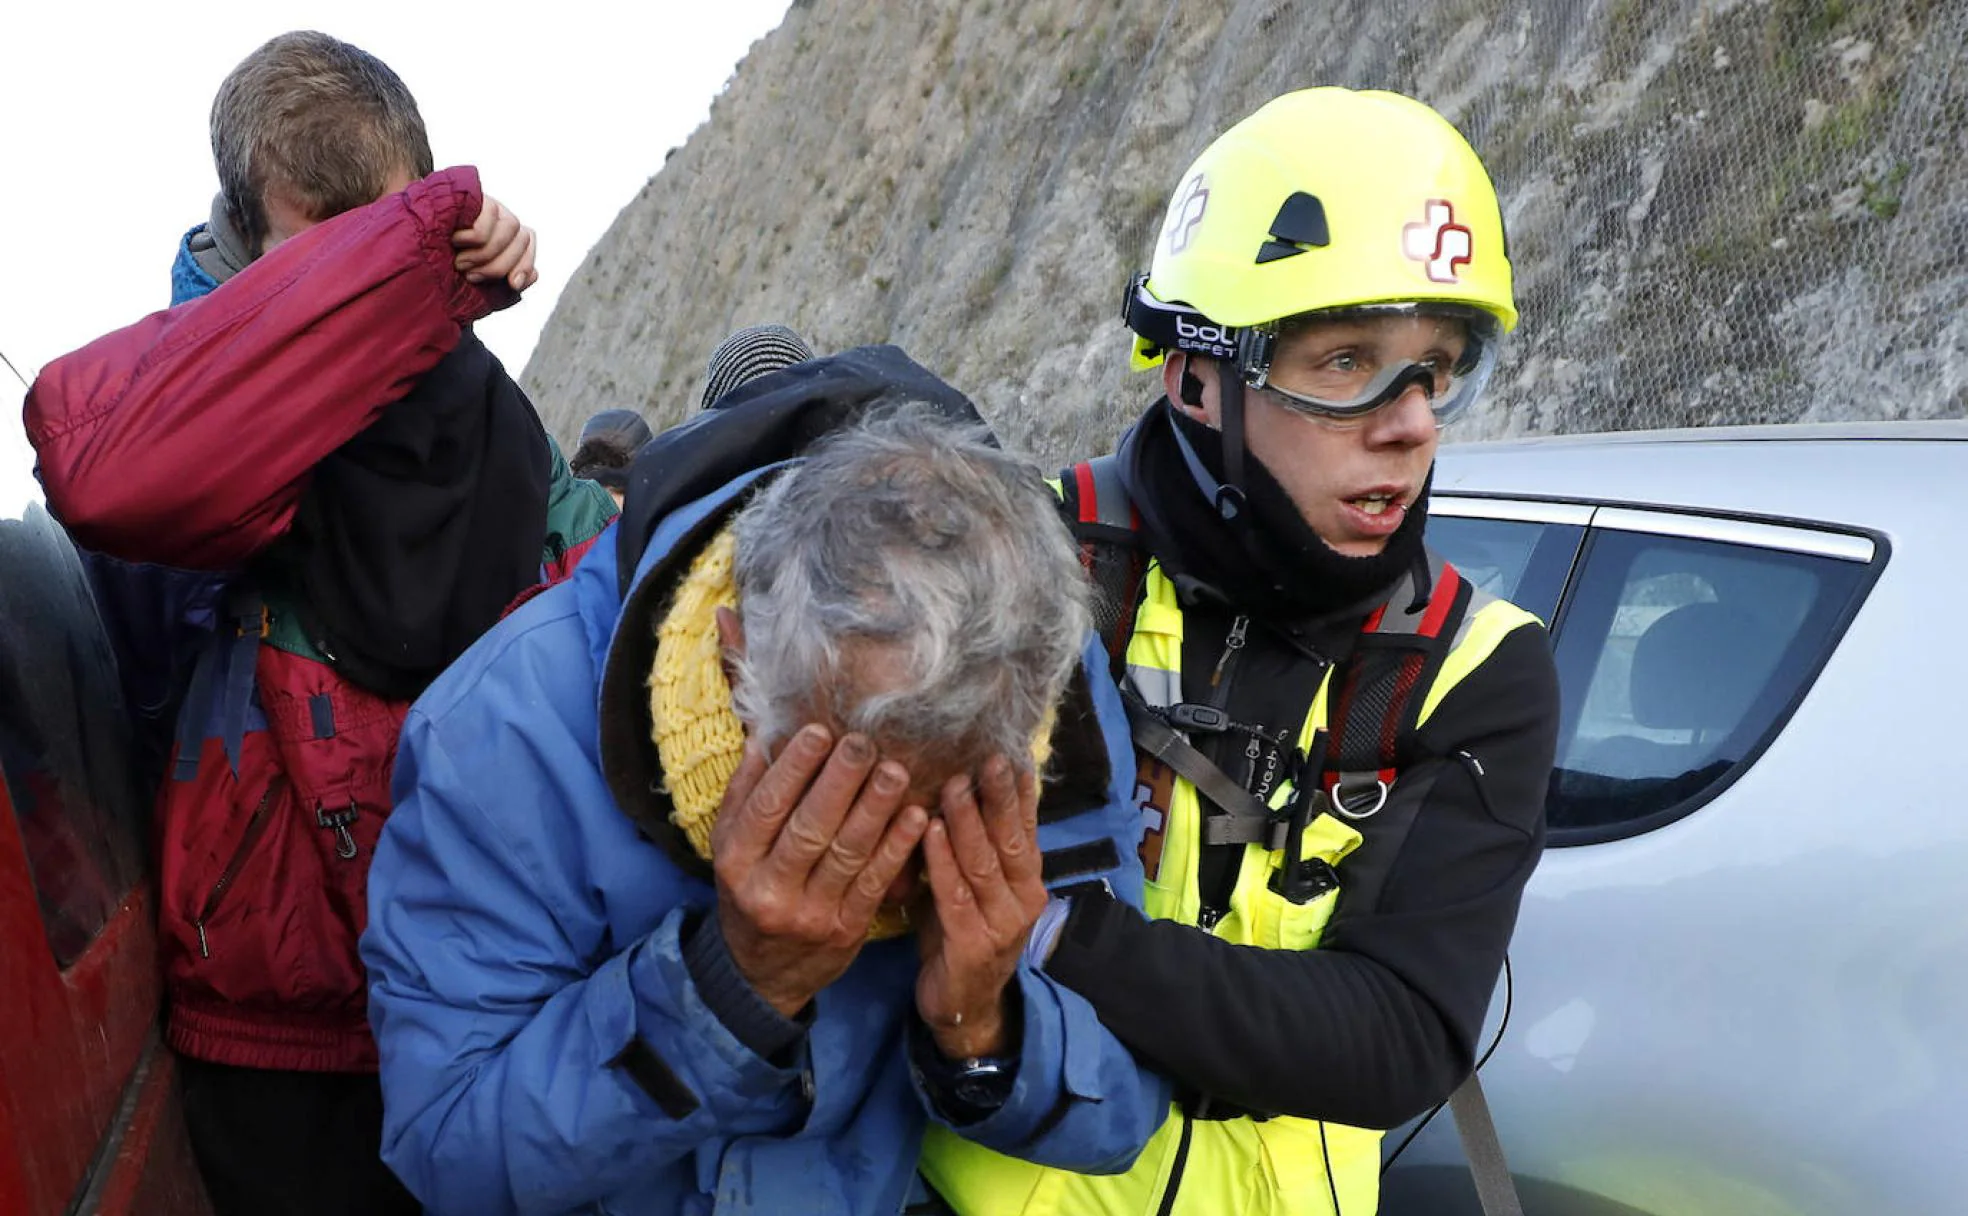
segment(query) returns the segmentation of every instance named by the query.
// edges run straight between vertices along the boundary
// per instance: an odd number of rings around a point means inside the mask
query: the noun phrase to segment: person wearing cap
[[[1058,483],[1065,511],[1116,611],[1100,623],[1129,712],[1143,806],[1146,916],[1116,899],[1080,898],[1050,945],[1044,972],[1088,999],[1106,1026],[1177,1085],[1164,1125],[1127,1175],[1096,1179],[1009,1160],[954,1137],[932,1136],[922,1168],[942,1200],[959,1213],[1370,1213],[1377,1209],[1380,1133],[1441,1104],[1470,1074],[1523,889],[1539,858],[1560,702],[1545,628],[1529,614],[1474,587],[1424,546],[1428,488],[1441,431],[1478,402],[1517,314],[1498,198],[1474,150],[1440,114],[1405,96],[1322,87],[1280,96],[1218,137],[1177,180],[1147,271],[1132,282],[1125,306],[1139,368],[1159,367],[1164,390],[1107,457],[1070,467]]]
[[[813,351],[797,333],[784,325],[767,324],[747,327],[733,332],[715,348],[706,365],[706,381],[700,408],[715,409],[723,398],[748,381],[768,373],[813,358]],[[619,508],[624,503],[629,481],[628,467],[653,434],[641,414],[629,409],[610,409],[594,414],[583,427],[577,450],[570,463],[574,476],[592,480],[605,487]]]
[[[398,755],[395,810],[377,851],[364,941],[385,1099],[384,1158],[434,1213],[898,1213],[909,1196],[926,1123],[1016,1157],[1084,1171],[1125,1169],[1162,1120],[1170,1091],[1026,953],[1035,927],[1064,920],[1074,898],[1142,895],[1124,714],[1087,627],[1087,589],[1039,473],[995,447],[967,399],[892,348],[861,348],[760,376],[650,444],[621,523],[568,583],[527,602],[485,637],[412,710]]]
[[[626,470],[637,453],[652,437],[651,428],[638,412],[628,409],[608,409],[594,414],[584,424],[575,453],[568,463],[573,476],[593,481],[607,489],[619,509],[627,485]]]
[[[716,347],[707,362],[705,387],[701,399],[701,409],[717,409],[723,399],[739,387],[756,377],[814,358],[814,351],[797,332],[783,325],[762,323],[735,331]]]

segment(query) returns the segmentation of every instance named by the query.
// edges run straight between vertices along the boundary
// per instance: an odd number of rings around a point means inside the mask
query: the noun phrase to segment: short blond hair
[[[223,81],[214,100],[209,124],[214,158],[228,214],[251,250],[259,250],[268,232],[267,194],[275,190],[312,220],[324,220],[378,199],[394,175],[427,176],[434,167],[426,131],[415,101],[401,79],[378,58],[321,32],[297,31],[276,36],[249,55]]]

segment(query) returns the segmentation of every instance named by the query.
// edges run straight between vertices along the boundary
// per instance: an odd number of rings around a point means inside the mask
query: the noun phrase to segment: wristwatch
[[[995,1111],[1008,1099],[1015,1082],[1014,1062],[1006,1057],[970,1057],[957,1062],[950,1091],[955,1099],[966,1106],[985,1111]]]
[[[931,1048],[920,1068],[924,1086],[943,1114],[955,1123],[977,1122],[996,1112],[1009,1098],[1016,1081],[1015,1059],[1009,1057],[970,1057],[952,1060]]]

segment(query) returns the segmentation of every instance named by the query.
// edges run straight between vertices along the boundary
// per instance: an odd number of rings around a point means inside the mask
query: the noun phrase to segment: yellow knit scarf
[[[731,689],[724,670],[716,620],[717,608],[739,609],[734,575],[735,538],[729,525],[705,546],[682,579],[668,612],[656,628],[657,648],[649,683],[653,734],[672,807],[669,818],[703,860],[712,860],[712,830],[722,797],[741,760],[745,741],[743,726],[733,707]],[[891,938],[909,931],[906,909],[884,908],[878,913],[869,934],[871,940]]]

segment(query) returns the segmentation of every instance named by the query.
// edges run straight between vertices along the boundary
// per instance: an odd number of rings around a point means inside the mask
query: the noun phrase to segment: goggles
[[[1382,358],[1374,349],[1357,352],[1347,368],[1323,367],[1313,373],[1291,372],[1289,385],[1272,380],[1272,360],[1281,340],[1293,332],[1293,324],[1275,322],[1238,328],[1220,325],[1183,303],[1164,303],[1147,290],[1147,274],[1138,274],[1129,282],[1122,306],[1123,320],[1136,335],[1136,368],[1152,366],[1171,350],[1203,355],[1237,366],[1246,385],[1267,392],[1293,410],[1340,426],[1359,422],[1414,387],[1420,387],[1428,399],[1438,427],[1447,425],[1479,399],[1497,365],[1503,329],[1491,312],[1470,305],[1424,302],[1360,306],[1306,314],[1319,321],[1403,316],[1460,322],[1465,338],[1461,353],[1451,361]]]
[[[1290,386],[1274,381],[1272,358],[1282,337],[1278,325],[1248,327],[1238,361],[1246,385],[1268,393],[1294,411],[1335,424],[1357,424],[1416,387],[1424,393],[1439,429],[1455,420],[1480,397],[1497,365],[1502,327],[1484,310],[1459,305],[1404,304],[1364,307],[1317,314],[1318,321],[1340,321],[1381,317],[1410,317],[1459,322],[1465,336],[1460,354],[1415,360],[1386,350],[1381,339],[1366,337],[1308,369],[1289,369]]]

